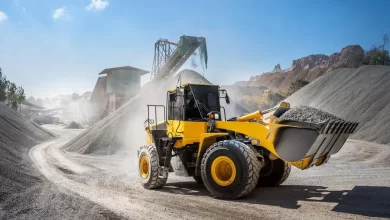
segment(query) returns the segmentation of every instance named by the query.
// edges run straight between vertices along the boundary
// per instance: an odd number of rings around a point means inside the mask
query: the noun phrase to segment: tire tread
[[[167,178],[163,178],[158,176],[158,167],[159,169],[158,157],[156,147],[153,145],[146,145],[142,146],[140,150],[141,150],[144,148],[147,150],[150,155],[150,159],[151,173],[148,175],[151,175],[151,181],[147,184],[143,184],[143,187],[149,189],[157,189],[161,188],[166,184],[167,180]]]
[[[255,154],[251,148],[245,144],[241,142],[234,140],[224,140],[214,144],[208,148],[203,156],[201,164],[202,170],[202,176],[206,176],[204,169],[206,165],[206,160],[211,153],[218,149],[223,148],[228,149],[228,146],[232,146],[237,149],[237,153],[241,152],[241,154],[245,159],[246,163],[248,167],[248,175],[245,179],[246,185],[240,193],[233,198],[229,195],[222,195],[216,196],[223,199],[235,199],[246,196],[252,192],[255,188],[257,184],[259,178],[261,165]],[[213,189],[209,189],[208,184],[205,184],[206,188],[212,193]]]

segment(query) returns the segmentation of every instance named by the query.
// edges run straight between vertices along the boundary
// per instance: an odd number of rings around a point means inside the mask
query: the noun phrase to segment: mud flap
[[[329,160],[330,156],[338,152],[342,147],[348,138],[356,129],[359,124],[358,122],[337,121],[329,121],[319,124],[314,124],[302,122],[288,121],[280,122],[280,124],[287,125],[291,125],[281,127],[276,131],[274,143],[275,151],[282,159],[290,162],[294,162],[302,160],[305,158],[310,158],[310,162],[301,169],[306,169],[315,165],[319,165],[325,163]],[[323,157],[326,158],[318,164],[316,164],[318,160]]]

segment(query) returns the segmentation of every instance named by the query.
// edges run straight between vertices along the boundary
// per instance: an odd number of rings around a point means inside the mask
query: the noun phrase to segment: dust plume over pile
[[[293,94],[285,100],[293,106],[305,105],[323,110],[346,120],[361,122],[360,123],[355,133],[350,138],[376,142],[383,144],[390,144],[390,97],[389,93],[390,89],[390,67],[386,66],[364,66],[359,68],[348,68],[338,69],[318,78]]]
[[[208,80],[196,72],[191,70],[184,70],[171,78],[167,79],[163,79],[157,82],[150,82],[143,86],[140,93],[125,104],[113,113],[67,143],[63,148],[68,151],[77,152],[82,154],[101,155],[118,155],[126,157],[129,163],[136,163],[136,153],[140,146],[144,145],[146,140],[146,135],[144,129],[144,123],[148,116],[147,105],[165,105],[166,101],[167,91],[174,88],[180,84],[179,75],[181,75],[181,84],[188,83],[192,83],[211,84]],[[223,99],[221,103],[226,109],[226,114],[228,118],[243,114],[246,110],[232,100],[230,105],[226,105]],[[158,114],[157,121],[164,120],[162,108],[158,108]],[[154,108],[150,108],[150,118],[154,119]],[[126,169],[137,166],[125,164]]]
[[[73,121],[84,124],[89,124],[94,115],[96,115],[96,108],[89,100],[92,92],[86,92],[80,95],[76,93],[71,94],[67,95],[60,95],[52,98],[40,99],[35,100],[35,99],[30,97],[28,101],[39,106],[44,107],[48,109],[42,111],[42,116],[32,116],[37,122],[41,122],[45,124],[50,124],[46,118],[46,116],[53,117],[57,117],[61,119],[65,124],[70,123]],[[23,109],[26,115],[32,115],[27,108]]]

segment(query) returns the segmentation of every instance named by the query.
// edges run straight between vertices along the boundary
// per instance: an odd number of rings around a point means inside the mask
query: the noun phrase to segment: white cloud
[[[8,18],[6,14],[4,12],[0,11],[0,22],[7,20],[8,20]]]
[[[86,7],[86,10],[102,10],[106,8],[109,4],[109,2],[104,0],[90,0],[90,4]]]
[[[53,20],[56,20],[66,15],[67,11],[66,7],[61,7],[63,8],[59,8],[55,10],[54,11],[52,16]]]

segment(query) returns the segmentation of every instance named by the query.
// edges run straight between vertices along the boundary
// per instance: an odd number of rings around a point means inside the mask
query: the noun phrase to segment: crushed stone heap
[[[84,127],[80,124],[76,122],[72,121],[72,122],[68,124],[68,125],[63,128],[67,129],[84,129]]]
[[[298,106],[292,108],[284,113],[280,118],[280,119],[284,120],[299,121],[318,124],[328,120],[335,120],[344,121],[344,120],[325,111],[311,107],[307,106]]]

